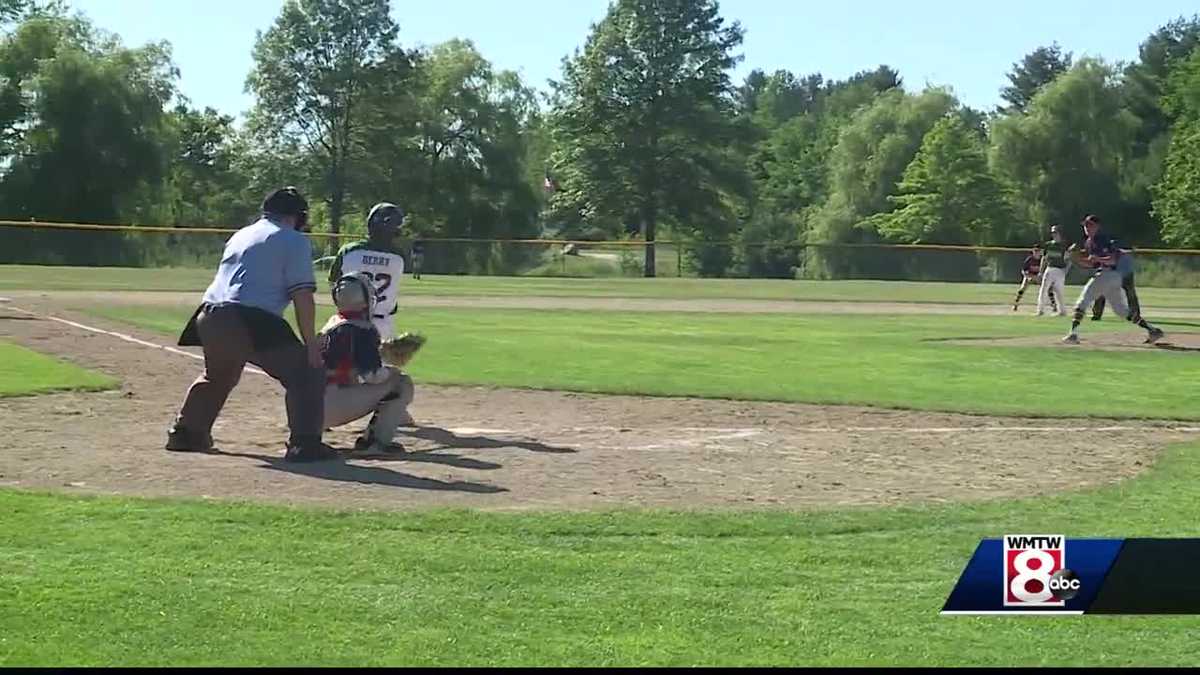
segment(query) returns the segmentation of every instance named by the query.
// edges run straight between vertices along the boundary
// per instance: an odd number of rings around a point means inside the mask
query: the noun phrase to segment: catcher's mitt
[[[402,367],[408,363],[415,354],[426,342],[426,338],[419,334],[406,332],[392,339],[383,342],[380,349],[382,360],[390,365]]]

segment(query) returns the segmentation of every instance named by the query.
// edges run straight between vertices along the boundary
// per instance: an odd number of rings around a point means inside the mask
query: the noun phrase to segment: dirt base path
[[[1034,304],[1014,314],[1010,305],[998,304],[786,300],[765,300],[730,298],[652,298],[517,296],[410,296],[402,296],[402,309],[428,307],[597,311],[785,314],[852,314],[1008,316],[1033,319]],[[81,307],[91,303],[147,305],[167,307],[193,307],[199,300],[202,292],[144,291],[37,291],[16,290],[0,292],[0,295],[26,305],[48,303],[61,306]],[[1200,310],[1168,307],[1155,310],[1151,320],[1161,317],[1200,319]],[[1045,314],[1037,320],[1069,326],[1069,319]],[[331,305],[329,298],[321,294],[317,299],[319,304]],[[1114,317],[1105,321],[1119,321]]]
[[[1083,420],[1047,420],[918,413],[865,408],[638,397],[419,385],[412,412],[422,427],[401,431],[410,454],[395,460],[356,460],[295,466],[281,461],[285,432],[281,388],[264,376],[246,373],[215,428],[219,455],[170,454],[162,449],[165,431],[200,363],[192,358],[15,311],[13,303],[0,303],[0,338],[118,377],[121,390],[95,394],[68,393],[0,400],[0,485],[102,493],[220,498],[343,507],[394,508],[445,506],[497,509],[581,509],[623,506],[692,507],[802,507],[933,502],[1022,497],[1102,484],[1135,475],[1151,464],[1164,444],[1195,437],[1195,429],[1182,425]],[[53,315],[163,346],[162,337],[54,308]],[[350,446],[360,423],[332,431],[326,439],[338,448]]]

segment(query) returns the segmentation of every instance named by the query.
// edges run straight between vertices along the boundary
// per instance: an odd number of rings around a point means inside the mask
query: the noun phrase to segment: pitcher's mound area
[[[237,499],[356,508],[468,507],[494,509],[578,509],[628,506],[691,507],[801,507],[935,502],[1022,497],[1104,484],[1134,475],[1152,463],[1162,445],[1192,436],[1192,429],[1170,425],[1090,420],[1036,420],[786,404],[635,397],[419,385],[412,412],[422,426],[401,431],[408,453],[400,458],[293,465],[281,461],[285,430],[281,389],[266,377],[246,372],[215,429],[218,455],[171,454],[162,449],[165,431],[200,363],[194,359],[58,323],[4,312],[0,314],[0,337],[117,376],[124,384],[120,391],[0,400],[0,486],[85,492]],[[362,422],[331,432],[326,438],[335,447],[349,448]],[[132,329],[77,316],[64,317],[124,333]],[[162,337],[133,331],[142,340],[164,345]]]
[[[1033,336],[996,338],[944,339],[946,343],[981,346],[1038,347],[1044,348],[1048,346],[1070,350],[1087,349],[1109,351],[1131,351],[1143,353],[1147,351],[1173,352],[1183,354],[1200,352],[1200,332],[1168,332],[1165,338],[1153,344],[1145,344],[1145,332],[1135,328],[1129,330],[1114,332],[1080,332],[1078,344],[1069,344],[1061,342],[1061,337]]]

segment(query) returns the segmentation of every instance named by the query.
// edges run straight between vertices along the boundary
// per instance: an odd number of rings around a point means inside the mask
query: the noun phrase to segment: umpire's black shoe
[[[192,452],[207,453],[212,451],[212,441],[208,435],[195,434],[180,426],[173,426],[168,432],[165,449],[174,452]]]
[[[319,441],[308,441],[304,442],[288,442],[284,459],[289,462],[316,462],[340,459],[341,457],[337,451]]]

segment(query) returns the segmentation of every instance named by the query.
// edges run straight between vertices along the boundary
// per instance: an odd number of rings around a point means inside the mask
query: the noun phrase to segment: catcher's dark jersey
[[[320,336],[321,348],[327,372],[327,380],[328,384],[349,385],[358,384],[356,375],[375,372],[383,367],[380,351],[380,337],[378,331],[366,321],[344,320],[325,331]]]
[[[1022,271],[1028,274],[1036,275],[1041,269],[1041,260],[1031,255],[1026,258],[1022,266]]]
[[[1069,245],[1052,240],[1042,245],[1043,251],[1043,261],[1048,267],[1057,268],[1065,268],[1067,264],[1066,252]]]

